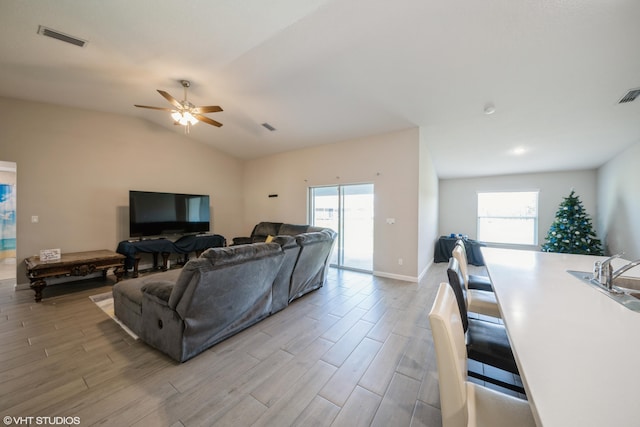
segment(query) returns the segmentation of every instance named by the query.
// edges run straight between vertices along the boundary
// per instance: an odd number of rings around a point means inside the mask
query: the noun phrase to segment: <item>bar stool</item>
[[[465,282],[465,287],[469,289],[476,289],[493,292],[492,284],[489,277],[478,275],[468,275],[468,262],[466,254],[466,248],[462,239],[458,239],[452,253],[458,260]],[[459,245],[461,249],[459,249],[456,255],[455,250]]]
[[[467,364],[467,355],[465,349],[465,340],[460,313],[456,307],[456,298],[451,287],[445,283],[441,283],[434,303],[429,316],[435,347],[438,371],[442,419],[444,427],[464,427],[469,426],[486,427],[520,427],[535,426],[535,422],[528,402],[470,382],[466,380]]]
[[[449,280],[455,280],[459,281],[464,290],[467,311],[471,312],[499,318],[501,318],[497,301],[494,293],[477,289],[471,289],[467,288],[462,269],[462,264],[459,260],[460,255],[465,249],[457,244],[452,252],[453,256],[450,260],[448,267],[448,272]]]
[[[504,325],[479,319],[469,318],[463,290],[461,274],[457,266],[457,260],[451,257],[448,270],[449,284],[454,294],[458,307],[466,340],[466,345],[468,358],[500,369],[511,373],[520,375],[515,361]],[[522,388],[485,375],[477,372],[469,371],[469,375],[519,392],[524,393]]]

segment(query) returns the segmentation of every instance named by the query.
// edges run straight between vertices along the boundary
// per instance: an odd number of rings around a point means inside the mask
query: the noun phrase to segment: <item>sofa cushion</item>
[[[170,296],[174,286],[175,281],[162,280],[154,282],[145,284],[142,288],[142,292],[153,296],[159,300],[159,301],[168,302]]]
[[[273,243],[276,243],[280,245],[283,250],[286,249],[297,246],[297,242],[294,236],[286,235],[278,235],[273,238]]]
[[[183,267],[168,301],[169,307],[176,308],[183,297],[187,288],[193,290],[206,272],[226,266],[234,264],[242,264],[248,261],[273,255],[274,252],[281,252],[280,245],[274,243],[262,244],[243,245],[219,248],[211,248],[202,253],[199,258],[191,260]]]
[[[285,224],[281,224],[283,225],[281,226],[278,234],[283,235],[295,236],[299,234],[307,232],[309,226],[307,225]]]
[[[267,256],[278,250],[279,245],[272,243],[256,244],[237,247],[210,248],[201,254],[200,259],[204,259],[208,260],[211,266],[222,266],[230,264],[240,263],[257,258]]]
[[[279,230],[282,224],[283,223],[269,222],[259,222],[254,228],[251,234],[251,238],[258,237],[265,237],[269,235],[275,235],[279,234]]]
[[[143,295],[145,289],[161,286],[165,287],[165,293],[167,293],[167,300],[173,286],[177,278],[181,274],[181,270],[176,269],[137,278],[117,283],[113,288],[114,298],[119,298],[124,306],[128,309],[140,314]]]

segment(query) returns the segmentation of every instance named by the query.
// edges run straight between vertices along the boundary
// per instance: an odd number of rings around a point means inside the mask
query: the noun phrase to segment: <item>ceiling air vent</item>
[[[635,100],[640,94],[640,88],[636,88],[629,91],[622,97],[618,103],[621,104],[631,102]]]
[[[38,34],[49,37],[68,43],[81,47],[84,47],[88,41],[80,39],[40,25],[38,28]]]

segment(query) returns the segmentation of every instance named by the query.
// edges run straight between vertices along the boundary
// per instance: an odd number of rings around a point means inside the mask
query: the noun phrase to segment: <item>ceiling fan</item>
[[[174,125],[181,125],[185,126],[185,133],[189,133],[190,126],[194,125],[199,121],[215,126],[222,127],[221,123],[203,115],[205,113],[222,112],[222,108],[218,106],[204,106],[198,107],[187,100],[187,90],[190,86],[190,81],[185,80],[180,81],[184,89],[184,100],[179,101],[175,98],[165,91],[157,90],[174,108],[168,108],[140,105],[134,105],[137,107],[171,112],[171,117],[175,120]]]

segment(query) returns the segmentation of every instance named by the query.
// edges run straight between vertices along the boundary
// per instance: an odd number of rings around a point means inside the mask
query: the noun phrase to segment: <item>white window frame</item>
[[[477,239],[484,242],[503,245],[513,245],[534,246],[538,246],[538,232],[539,210],[539,190],[511,190],[509,191],[478,191],[476,203],[477,223]],[[536,206],[534,215],[506,215],[502,214],[488,215],[481,215],[480,208],[480,200],[483,194],[488,194],[497,195],[501,194],[507,197],[513,197],[517,193],[535,193],[535,200]],[[494,219],[498,221],[505,220],[533,220],[532,241],[513,240],[503,239],[496,239],[495,236],[487,236],[486,232],[482,233],[482,222],[487,219]]]

